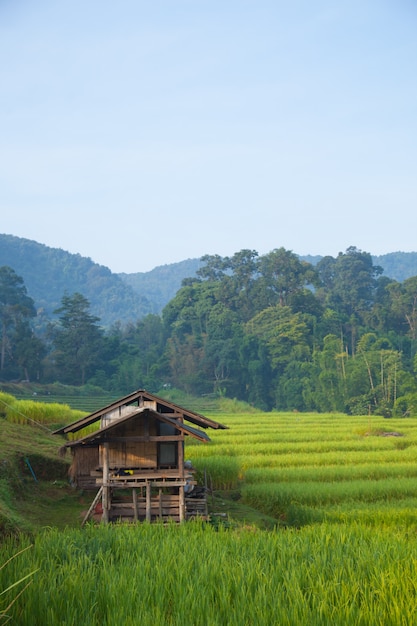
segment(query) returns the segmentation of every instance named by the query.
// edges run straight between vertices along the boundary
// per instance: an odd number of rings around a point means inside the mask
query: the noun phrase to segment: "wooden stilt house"
[[[78,488],[97,492],[84,521],[91,515],[99,512],[104,523],[116,520],[143,520],[170,519],[181,521],[193,516],[206,514],[207,508],[205,490],[195,487],[193,472],[184,459],[184,440],[187,435],[204,442],[211,441],[203,429],[225,429],[224,425],[142,390],[138,390],[87,416],[56,431],[55,434],[75,433],[94,424],[100,426],[96,430],[64,445],[72,451],[73,460],[70,470],[71,479]]]

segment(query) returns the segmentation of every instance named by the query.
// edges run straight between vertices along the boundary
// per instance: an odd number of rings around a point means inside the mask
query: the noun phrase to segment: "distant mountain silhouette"
[[[91,313],[99,317],[103,326],[108,327],[118,321],[123,323],[134,322],[150,313],[160,314],[165,305],[175,296],[184,278],[194,277],[201,264],[200,259],[188,259],[180,262],[159,266],[148,272],[114,274],[107,267],[94,263],[90,258],[70,253],[58,248],[52,248],[28,239],[0,233],[0,266],[8,265],[24,280],[28,293],[33,299],[37,308],[49,317],[53,317],[53,311],[60,306],[63,295],[78,292],[85,296],[91,304]],[[374,264],[382,267],[386,276],[401,282],[410,277],[417,275],[417,252],[394,252],[379,256],[372,256]],[[313,264],[317,263],[322,257],[307,255],[300,258]]]
[[[63,295],[78,292],[85,296],[91,304],[90,312],[100,318],[102,325],[107,327],[119,320],[123,322],[133,322],[147,314],[156,311],[151,302],[143,295],[134,290],[116,274],[112,273],[107,267],[94,263],[91,259],[56,248],[52,248],[34,241],[0,233],[0,266],[8,265],[23,279],[29,296],[33,299],[38,310],[49,317],[53,317],[53,311],[60,306]]]
[[[180,288],[183,278],[194,277],[201,264],[200,259],[189,259],[180,262],[159,266],[150,271],[130,274],[122,273],[118,276],[136,291],[135,292],[144,294],[147,299],[152,303],[158,313],[161,312],[164,307],[175,295]]]

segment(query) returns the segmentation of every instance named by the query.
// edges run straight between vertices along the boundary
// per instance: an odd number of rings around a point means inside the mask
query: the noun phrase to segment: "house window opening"
[[[167,469],[172,468],[172,469],[177,468],[178,464],[178,444],[176,443],[164,442],[159,444],[159,467]]]

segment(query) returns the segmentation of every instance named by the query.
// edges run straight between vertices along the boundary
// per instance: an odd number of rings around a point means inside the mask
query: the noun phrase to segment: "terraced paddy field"
[[[391,419],[308,414],[217,414],[213,418],[229,426],[229,430],[211,432],[211,445],[187,443],[186,454],[215,493],[214,506],[224,506],[224,523],[210,524],[197,521],[181,525],[116,525],[66,529],[46,528],[36,534],[5,538],[1,546],[0,610],[18,625],[65,624],[177,626],[231,626],[303,626],[391,626],[416,624],[417,607],[417,422],[412,419]],[[243,512],[256,511],[269,525],[253,524],[241,517]],[[232,504],[239,512],[240,520],[233,519]]]
[[[209,483],[215,489],[235,490],[242,502],[286,524],[298,526],[319,521],[333,522],[362,521],[372,525],[417,525],[417,422],[412,419],[385,419],[381,417],[287,413],[263,414],[249,415],[222,415],[222,421],[229,426],[229,430],[211,433],[211,446],[187,445],[186,453],[203,475],[206,471]]]

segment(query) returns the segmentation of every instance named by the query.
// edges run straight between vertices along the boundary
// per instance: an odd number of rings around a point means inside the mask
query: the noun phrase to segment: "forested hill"
[[[103,326],[109,326],[116,321],[133,322],[149,313],[155,312],[155,308],[147,298],[133,289],[116,274],[112,273],[107,267],[95,263],[89,258],[67,252],[61,249],[52,248],[34,241],[5,234],[0,234],[0,266],[9,266],[23,279],[29,296],[34,300],[36,308],[43,311],[49,317],[53,316],[53,311],[60,306],[62,297],[66,294],[80,293],[90,302],[92,314],[98,316]]]
[[[0,234],[0,266],[5,265],[9,266],[23,279],[29,295],[34,300],[37,309],[43,309],[49,317],[60,305],[63,295],[78,292],[87,298],[91,305],[91,313],[99,317],[103,325],[107,327],[117,321],[125,322],[134,321],[150,313],[159,314],[180,288],[183,278],[194,277],[201,264],[200,259],[189,259],[176,263],[159,266],[148,272],[114,274],[107,267],[94,263],[90,258],[49,247],[35,241],[6,234]],[[410,277],[417,275],[417,252],[394,252],[380,256],[372,256],[373,264],[383,267],[385,276],[401,282]],[[322,256],[302,256],[301,259],[315,265],[321,260]]]
[[[194,277],[201,264],[200,259],[188,259],[180,262],[159,266],[148,272],[142,272],[129,274],[125,273],[119,274],[120,278],[130,286],[138,293],[143,293],[152,304],[156,312],[160,313],[167,303],[174,297],[181,286],[183,279]]]
[[[374,256],[372,257],[374,265],[378,265],[383,268],[384,272],[383,275],[393,279],[399,282],[403,282],[406,279],[417,275],[417,252],[402,252],[398,251],[379,256]]]

